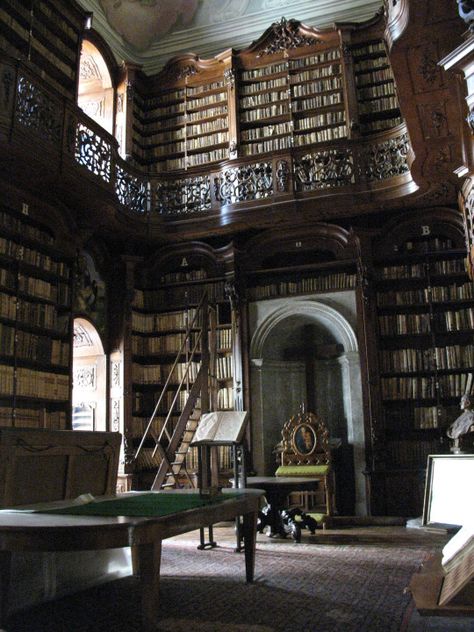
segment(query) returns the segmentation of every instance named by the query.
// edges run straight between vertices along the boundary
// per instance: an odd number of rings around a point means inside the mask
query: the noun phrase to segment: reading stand
[[[219,467],[217,447],[222,446],[231,446],[234,472],[234,488],[246,488],[246,474],[245,449],[243,444],[248,415],[247,411],[218,411],[202,415],[191,446],[198,448],[198,487],[201,495],[210,497],[219,493]],[[218,545],[213,539],[213,532],[212,525],[208,526],[209,537],[207,542],[205,541],[204,528],[200,528],[200,542],[199,549],[212,548]],[[241,551],[240,520],[238,516],[236,520],[237,542],[237,551]]]

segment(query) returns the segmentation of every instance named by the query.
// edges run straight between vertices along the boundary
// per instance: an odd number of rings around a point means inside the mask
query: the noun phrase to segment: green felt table
[[[197,490],[180,490],[176,492],[153,492],[145,494],[126,493],[112,498],[100,498],[85,504],[79,504],[71,508],[71,502],[61,501],[26,508],[0,511],[0,626],[8,616],[8,593],[12,551],[76,551],[131,547],[133,571],[141,584],[141,617],[144,632],[157,631],[157,616],[159,600],[159,579],[162,541],[167,538],[241,516],[243,517],[243,526],[246,578],[248,582],[253,581],[254,569],[257,516],[263,490],[231,490],[216,498],[201,498]]]

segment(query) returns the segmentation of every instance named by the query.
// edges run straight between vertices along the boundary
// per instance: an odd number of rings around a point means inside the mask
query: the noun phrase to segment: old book
[[[239,443],[242,441],[248,414],[246,411],[217,411],[202,415],[201,419],[197,428],[192,445],[200,443]]]

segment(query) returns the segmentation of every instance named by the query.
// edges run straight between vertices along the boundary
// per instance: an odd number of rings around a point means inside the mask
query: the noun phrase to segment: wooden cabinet
[[[70,321],[71,305],[72,261],[56,248],[54,234],[50,229],[29,215],[29,209],[25,203],[23,211],[3,205],[0,211],[1,228],[0,243],[0,332],[1,336],[0,363],[0,425],[8,426],[64,429],[69,426],[70,414],[70,378],[71,352]]]

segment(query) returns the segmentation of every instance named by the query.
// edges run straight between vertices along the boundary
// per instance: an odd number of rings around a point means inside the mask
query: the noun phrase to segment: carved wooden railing
[[[113,196],[123,212],[136,217],[156,218],[161,221],[186,219],[196,214],[216,214],[250,207],[258,209],[273,203],[322,198],[337,194],[370,196],[372,201],[409,193],[417,189],[410,175],[410,165],[413,158],[408,133],[405,125],[365,138],[345,139],[253,157],[239,158],[170,174],[148,174],[120,158],[117,141],[73,104],[57,96],[24,63],[0,55],[0,135],[17,144],[22,144],[32,158],[47,160],[49,169],[89,178],[99,187]]]

